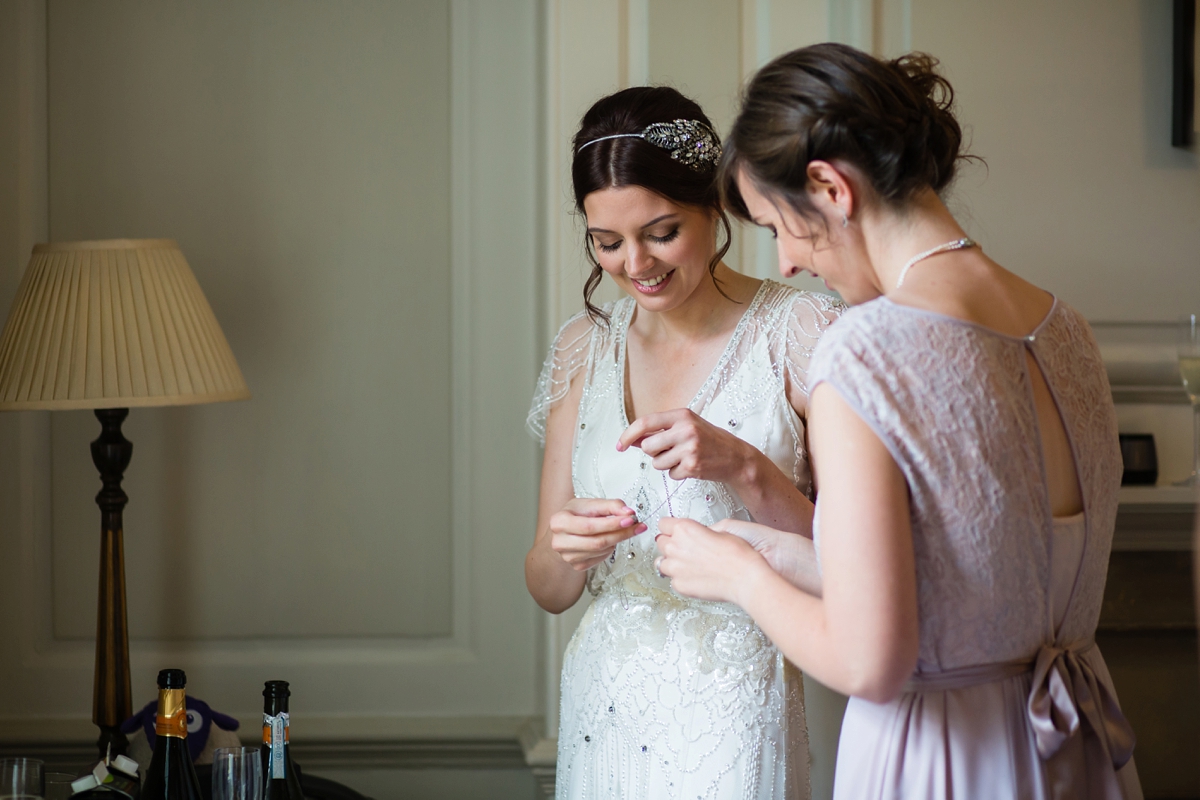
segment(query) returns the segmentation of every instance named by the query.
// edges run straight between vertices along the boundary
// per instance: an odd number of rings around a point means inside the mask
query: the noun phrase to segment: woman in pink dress
[[[810,442],[818,493],[814,530],[822,579],[821,596],[804,592],[780,575],[750,546],[786,549],[789,535],[734,520],[706,528],[688,520],[662,520],[658,568],[681,594],[738,603],[799,668],[851,698],[844,717],[835,778],[835,798],[1141,798],[1130,731],[1095,639],[1114,527],[1121,470],[1114,406],[1098,349],[1085,319],[1067,304],[1001,267],[968,238],[940,199],[961,157],[961,130],[951,110],[952,90],[926,55],[885,62],[845,46],[826,44],[786,53],[754,77],[727,143],[722,167],[725,198],[734,213],[775,233],[782,273],[815,273],[853,306],[821,339],[810,369]]]

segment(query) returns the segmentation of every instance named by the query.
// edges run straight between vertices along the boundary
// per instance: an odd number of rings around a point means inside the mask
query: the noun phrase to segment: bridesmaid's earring
[[[845,211],[843,209],[842,213],[843,217],[843,228],[848,227],[848,217]]]

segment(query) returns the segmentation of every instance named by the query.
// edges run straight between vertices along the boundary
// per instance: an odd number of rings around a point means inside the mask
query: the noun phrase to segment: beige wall
[[[1028,0],[1002,3],[913,0],[912,45],[938,55],[959,94],[962,120],[972,129],[972,151],[987,159],[988,169],[969,168],[955,192],[961,216],[994,258],[1074,304],[1092,320],[1170,319],[1200,309],[1200,166],[1196,152],[1170,148],[1171,4],[1154,0],[1044,3]]]
[[[254,720],[264,678],[292,680],[297,736],[312,739],[424,736],[511,737],[537,712],[537,620],[520,576],[534,505],[536,453],[522,425],[536,366],[537,22],[534,2],[183,3],[54,1],[3,4],[3,35],[35,49],[2,48],[1,291],[10,297],[33,240],[165,236],[178,239],[225,330],[254,396],[248,403],[132,412],[125,431],[136,447],[127,477],[126,546],[134,695],[138,705],[154,698],[154,672],[167,665],[187,668],[194,693],[243,720]],[[1,467],[20,491],[0,523],[6,554],[5,607],[31,611],[0,617],[0,669],[0,737],[89,738],[97,553],[96,477],[87,451],[98,425],[88,413],[3,415]]]

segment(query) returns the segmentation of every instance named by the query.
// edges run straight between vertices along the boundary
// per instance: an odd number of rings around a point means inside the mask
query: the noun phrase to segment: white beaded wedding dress
[[[709,525],[726,518],[751,519],[732,489],[723,484],[693,479],[675,482],[636,447],[617,453],[615,442],[628,424],[625,400],[625,336],[637,305],[628,297],[605,308],[612,318],[606,328],[579,314],[561,329],[541,375],[529,420],[531,432],[543,439],[548,410],[566,396],[572,379],[584,381],[573,448],[572,475],[576,498],[621,498],[650,529],[620,544],[610,559],[589,571],[586,584],[594,599],[568,646],[561,681],[561,718],[558,747],[557,799],[748,800],[809,797],[808,752],[801,677],[747,615],[735,605],[692,600],[676,594],[654,569],[659,518],[684,516]],[[806,494],[811,488],[802,422],[787,400],[790,385],[806,394],[806,367],[820,335],[842,310],[826,295],[806,293],[766,280],[746,310],[713,371],[688,406],[694,413],[759,448]]]

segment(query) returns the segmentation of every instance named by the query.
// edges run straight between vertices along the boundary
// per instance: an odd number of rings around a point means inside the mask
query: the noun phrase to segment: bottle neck
[[[267,757],[267,762],[265,780],[287,779],[287,748],[290,737],[289,715],[286,710],[278,710],[269,703],[264,713],[263,728],[263,744]],[[286,709],[286,700],[282,706]],[[270,713],[273,709],[276,713]]]
[[[184,689],[160,689],[155,730],[157,736],[185,739],[187,735],[186,693]]]
[[[288,714],[289,698],[286,696],[272,696],[264,699],[264,714],[274,716],[281,713]]]

